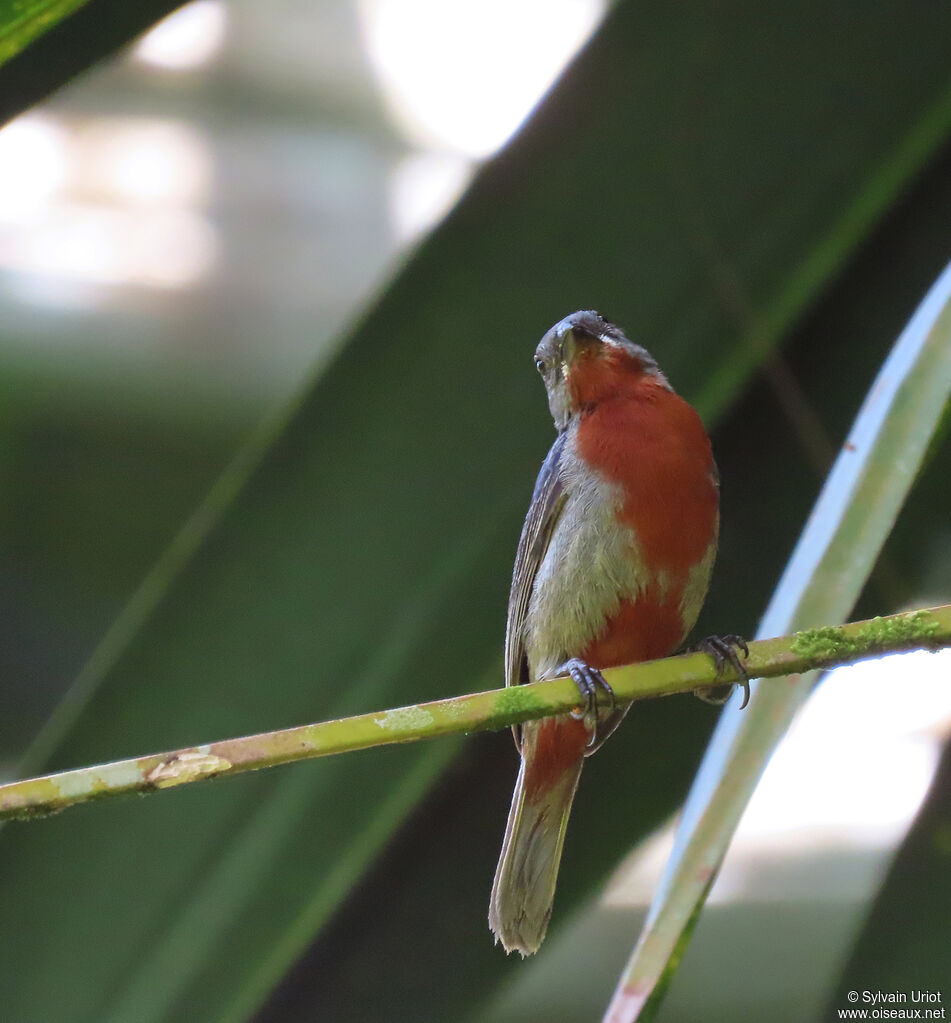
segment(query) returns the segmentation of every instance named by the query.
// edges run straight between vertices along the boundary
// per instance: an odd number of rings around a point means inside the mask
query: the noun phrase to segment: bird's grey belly
[[[525,638],[530,675],[534,679],[553,676],[556,669],[570,657],[578,656],[597,636],[624,599],[634,599],[645,584],[645,571],[633,531],[619,524],[616,513],[621,498],[617,487],[590,474],[576,472],[566,501],[535,579],[526,617]]]

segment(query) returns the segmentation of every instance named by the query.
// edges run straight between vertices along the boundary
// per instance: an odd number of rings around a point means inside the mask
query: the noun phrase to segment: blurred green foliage
[[[951,903],[951,747],[947,746],[928,796],[915,825],[898,852],[867,919],[839,985],[829,1003],[830,1011],[847,1004],[848,991],[933,992],[940,996],[936,1003],[922,1002],[910,1007],[938,1009],[947,1002],[947,985],[951,978],[951,967],[948,962],[948,908]]]
[[[183,0],[142,0],[132,5],[119,0],[0,0],[0,124],[43,98],[140,33],[181,4]]]

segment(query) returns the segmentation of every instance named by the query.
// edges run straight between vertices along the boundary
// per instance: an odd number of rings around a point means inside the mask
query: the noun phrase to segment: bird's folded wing
[[[509,686],[529,681],[524,632],[526,615],[536,574],[547,550],[554,527],[561,513],[566,497],[561,476],[562,455],[567,435],[561,431],[553,444],[539,472],[531,504],[523,526],[517,550],[509,599],[505,643],[505,684]]]

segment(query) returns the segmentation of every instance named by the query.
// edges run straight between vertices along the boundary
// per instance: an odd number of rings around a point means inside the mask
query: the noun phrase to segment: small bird
[[[578,686],[586,707],[569,715],[525,723],[515,735],[521,762],[491,896],[488,926],[507,952],[536,953],[549,923],[567,822],[583,764],[615,728],[630,705],[618,707],[599,669],[666,656],[679,647],[694,624],[706,595],[717,548],[719,517],[719,480],[707,434],[696,411],[675,393],[650,353],[594,311],[578,311],[551,327],[536,348],[535,363],[544,381],[557,436],[541,468],[518,545],[509,600],[505,647],[505,685],[570,675]],[[703,641],[718,662],[737,662],[730,643],[745,646],[738,636]],[[607,709],[598,710],[598,689],[606,695]]]

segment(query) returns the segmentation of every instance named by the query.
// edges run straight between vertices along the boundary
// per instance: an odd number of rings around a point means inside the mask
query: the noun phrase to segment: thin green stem
[[[578,703],[578,691],[571,679],[562,678],[265,733],[13,782],[0,787],[0,819],[42,816],[84,802],[132,793],[145,794],[161,789],[307,759],[389,744],[481,730],[499,729],[530,720],[571,711]],[[951,605],[844,625],[808,630],[791,636],[752,643],[746,665],[751,678],[770,678],[841,665],[887,652],[951,646]],[[604,673],[620,702],[670,695],[738,680],[732,668],[717,674],[713,660],[705,654],[694,653],[608,670]]]

